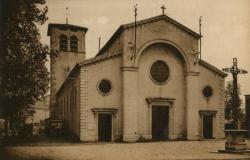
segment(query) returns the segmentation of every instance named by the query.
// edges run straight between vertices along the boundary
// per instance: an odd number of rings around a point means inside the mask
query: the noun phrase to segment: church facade
[[[95,57],[85,60],[85,35],[87,28],[66,24],[49,24],[48,34],[51,38],[51,48],[59,50],[59,55],[51,59],[51,73],[53,94],[51,94],[51,99],[54,104],[51,110],[51,118],[64,120],[64,124],[69,133],[77,137],[81,141],[119,141],[134,142],[142,140],[170,140],[181,139],[194,140],[224,137],[224,83],[225,73],[197,57],[200,35],[171,18],[165,15],[161,15],[136,22],[136,43],[135,39],[135,24],[131,23],[120,26]],[[65,73],[65,69],[70,72]]]

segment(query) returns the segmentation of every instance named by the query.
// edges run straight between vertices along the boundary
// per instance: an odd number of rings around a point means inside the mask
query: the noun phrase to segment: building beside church
[[[33,108],[35,112],[33,115],[34,116],[28,117],[28,119],[26,120],[26,124],[31,124],[32,126],[32,134],[35,135],[43,134],[45,129],[45,119],[49,118],[49,103],[50,97],[49,95],[45,95],[45,96],[41,98],[42,99],[36,101],[34,105],[32,105]]]
[[[194,140],[224,137],[224,83],[225,73],[205,61],[197,59],[200,35],[166,15],[162,15],[138,21],[136,27],[136,46],[135,42],[135,24],[131,23],[120,26],[95,57],[85,60],[85,36],[87,28],[66,24],[49,24],[48,33],[51,39],[51,48],[59,50],[59,56],[51,58],[51,88],[51,118],[64,120],[64,124],[68,131],[82,141],[119,141],[134,142],[142,139],[155,140],[170,140],[181,139]]]

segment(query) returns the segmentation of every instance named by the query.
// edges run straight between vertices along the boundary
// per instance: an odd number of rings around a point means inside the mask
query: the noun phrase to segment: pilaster
[[[198,87],[199,86],[198,84],[199,72],[188,72],[186,75],[186,101],[187,99],[186,108],[186,115],[187,135],[187,139],[190,140],[197,140],[200,138],[199,131],[199,110],[197,94],[198,96],[200,93]]]
[[[123,141],[128,142],[134,142],[138,140],[137,129],[137,69],[139,68],[131,67],[125,67],[121,68],[123,76],[123,119]]]
[[[87,71],[87,69],[83,67],[82,66],[80,73],[80,140],[83,141],[89,141],[88,134],[88,115],[88,99],[87,95],[88,91]]]
[[[224,138],[225,136],[224,130],[225,128],[225,82],[224,78],[221,78],[220,83],[220,101],[219,112],[219,116],[218,114],[219,121],[217,129],[217,133],[216,138]]]

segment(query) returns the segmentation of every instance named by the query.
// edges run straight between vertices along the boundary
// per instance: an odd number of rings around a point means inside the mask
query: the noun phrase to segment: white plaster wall
[[[172,133],[174,138],[180,137],[181,138],[184,134],[185,123],[184,122],[184,112],[185,112],[184,108],[185,104],[184,99],[185,94],[184,91],[185,86],[184,85],[184,60],[180,57],[178,53],[172,50],[167,46],[163,44],[155,44],[146,49],[143,53],[139,60],[138,79],[137,83],[138,83],[138,107],[137,111],[138,119],[137,117],[138,125],[138,135],[149,135],[150,128],[149,123],[149,108],[145,98],[153,97],[162,98],[174,98],[176,99],[173,106],[173,129]],[[166,62],[169,67],[170,73],[169,78],[166,84],[162,85],[157,84],[152,81],[149,73],[151,65],[158,60],[162,60]]]
[[[122,133],[121,104],[121,92],[122,94],[121,87],[121,56],[118,57],[115,57],[110,59],[95,63],[82,67],[85,71],[81,78],[84,79],[86,83],[84,89],[86,93],[81,95],[86,97],[80,97],[85,101],[81,103],[81,108],[83,108],[86,113],[84,116],[81,116],[81,122],[84,118],[85,126],[81,132],[87,132],[82,134],[81,141],[97,141],[97,115],[96,118],[91,110],[93,108],[114,108],[118,109],[115,120],[116,120],[114,128],[114,135],[115,139],[120,138]],[[100,80],[105,78],[110,80],[112,85],[112,89],[109,95],[102,96],[97,90],[97,86]]]
[[[198,101],[200,111],[201,110],[212,110],[217,111],[214,123],[214,137],[217,138],[223,138],[224,136],[224,78],[212,71],[203,66],[199,66],[200,75],[199,78],[199,90],[200,94],[197,95]],[[203,88],[208,85],[211,86],[213,90],[213,94],[209,100],[203,97],[203,92],[202,94]]]
[[[190,69],[195,71],[196,69],[195,65],[193,63],[196,59],[194,55],[193,57],[193,52],[198,52],[198,38],[196,38],[181,29],[177,27],[171,23],[164,20],[158,20],[160,21],[155,21],[151,23],[144,24],[137,27],[137,51],[139,52],[142,48],[145,45],[150,42],[159,40],[163,40],[168,41],[178,46],[186,55],[187,60],[190,61]],[[131,65],[130,57],[132,51],[129,46],[129,42],[134,42],[134,28],[130,28],[130,29],[125,30],[124,37],[124,50],[123,48],[124,54],[124,59],[123,63],[126,67],[127,66]]]
[[[134,97],[139,97],[139,100],[131,99],[127,98],[124,103],[129,101],[129,103],[124,106],[124,115],[128,117],[123,121],[128,121],[124,127],[124,131],[129,130],[129,134],[135,138],[128,138],[127,142],[128,141],[134,141],[138,136],[133,134],[135,133],[144,135],[145,134],[149,134],[149,126],[145,126],[150,122],[144,123],[140,121],[149,121],[146,111],[142,112],[141,108],[136,109],[142,114],[135,117],[135,116],[130,108],[134,108],[141,107],[146,105],[145,96],[175,96],[169,98],[176,98],[176,108],[173,108],[173,126],[172,138],[176,138],[185,136],[187,128],[187,124],[185,120],[187,121],[187,114],[183,114],[187,111],[187,107],[190,111],[188,112],[192,114],[194,110],[192,106],[196,105],[196,101],[192,100],[196,96],[189,96],[189,104],[185,99],[187,95],[187,86],[185,89],[185,85],[189,85],[184,78],[184,73],[188,72],[192,74],[198,72],[198,68],[194,63],[196,59],[195,54],[198,50],[198,38],[188,33],[179,27],[178,27],[169,21],[163,19],[159,20],[152,20],[151,23],[146,23],[142,25],[138,25],[137,30],[137,48],[136,46],[137,53],[135,60],[131,60],[131,56],[134,50],[130,44],[134,42],[134,28],[130,28],[125,30],[123,36],[124,47],[123,48],[123,66],[128,67],[132,66],[141,68],[138,63],[141,63],[140,53],[144,51],[145,47],[151,44],[158,42],[162,42],[170,44],[178,49],[182,54],[184,58],[187,65],[178,68],[178,65],[172,69],[177,71],[172,73],[176,76],[167,84],[172,84],[159,87],[155,84],[151,84],[154,82],[147,83],[150,79],[142,79],[138,80],[139,85],[132,85],[137,87],[135,87],[136,93],[128,93],[124,93],[125,97],[131,97],[131,94]],[[197,130],[198,125],[194,124],[189,126],[190,133],[197,135],[193,130]],[[135,118],[139,119],[137,126],[133,125]],[[137,77],[133,74],[125,74],[135,79]],[[148,71],[140,75],[145,75],[144,78],[148,78]],[[193,82],[196,77],[191,75],[189,79]],[[180,81],[177,80],[178,75],[181,71],[183,76],[179,76]],[[193,121],[198,121],[198,114]],[[170,85],[176,85],[173,83],[176,83],[177,89]],[[193,119],[190,118],[190,123],[192,124]],[[136,132],[134,129],[134,128],[139,128]],[[146,88],[141,90],[141,86]],[[148,57],[149,61],[153,58]],[[188,91],[192,93],[193,89]],[[141,120],[138,116],[142,116]],[[141,94],[147,94],[149,95],[140,95]],[[188,116],[192,117],[191,114]],[[156,55],[155,53],[151,55]],[[171,61],[174,63],[176,61]],[[144,67],[148,67],[149,63],[148,65]],[[126,79],[130,79],[125,77],[124,77]],[[181,62],[184,63],[184,60]],[[125,84],[129,86],[128,84],[124,83]]]

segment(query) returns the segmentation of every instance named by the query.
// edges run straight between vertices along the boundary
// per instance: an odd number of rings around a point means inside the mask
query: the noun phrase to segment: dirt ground
[[[232,160],[241,159],[250,159],[250,154],[246,154],[242,155],[238,154],[226,154],[216,152],[220,149],[224,149],[224,140],[209,140],[205,141],[177,141],[159,142],[137,143],[59,143],[38,145],[28,146],[13,146],[5,147],[5,150],[8,155],[5,158],[3,152],[1,153],[2,157],[0,157],[1,160],[50,160],[142,160],[154,160],[177,159],[234,159]],[[250,144],[248,140],[248,147]]]

